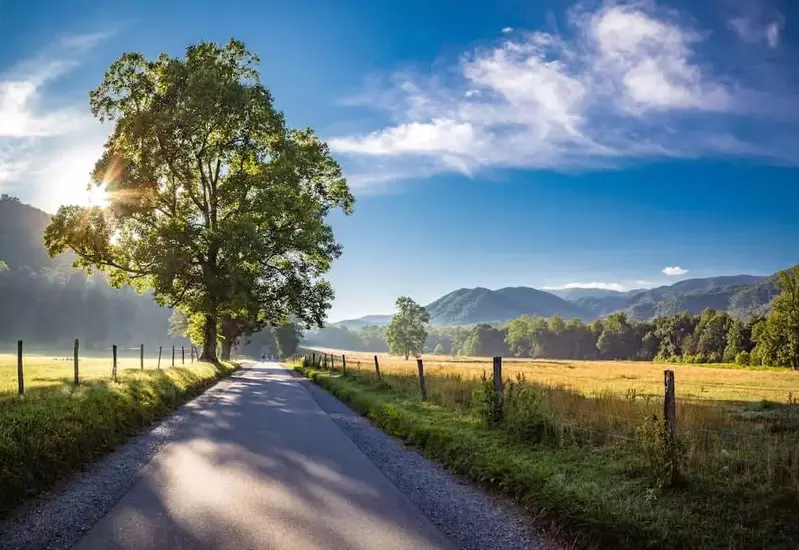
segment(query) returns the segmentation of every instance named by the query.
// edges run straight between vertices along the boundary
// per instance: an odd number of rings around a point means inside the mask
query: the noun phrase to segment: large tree
[[[410,355],[419,356],[422,352],[427,339],[427,325],[429,321],[429,315],[425,308],[419,305],[409,297],[402,296],[397,299],[396,304],[398,311],[389,324],[386,331],[386,338],[390,353],[396,355],[404,355],[407,360]]]
[[[114,121],[114,129],[92,174],[92,185],[107,187],[110,200],[108,208],[62,206],[45,233],[46,244],[53,256],[69,248],[78,255],[77,266],[109,272],[112,282],[152,290],[156,301],[202,317],[203,360],[215,360],[221,320],[225,320],[228,342],[268,323],[285,321],[289,315],[307,324],[321,324],[333,295],[329,284],[321,278],[341,250],[325,217],[336,207],[349,214],[354,202],[338,164],[310,129],[289,130],[281,113],[274,109],[270,92],[262,85],[256,67],[258,58],[235,39],[223,46],[208,42],[189,46],[181,59],[163,54],[151,61],[138,53],[125,53],[111,65],[100,85],[89,94],[92,113],[102,121]]]

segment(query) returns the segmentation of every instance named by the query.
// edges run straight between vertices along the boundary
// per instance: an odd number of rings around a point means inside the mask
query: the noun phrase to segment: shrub
[[[684,466],[686,454],[685,447],[673,433],[667,429],[663,421],[656,416],[652,416],[647,422],[638,429],[638,437],[652,470],[651,470],[658,488],[673,487],[679,480],[680,470]]]
[[[736,355],[735,359],[735,363],[738,365],[745,366],[749,365],[751,360],[750,353],[746,351],[741,351]]]

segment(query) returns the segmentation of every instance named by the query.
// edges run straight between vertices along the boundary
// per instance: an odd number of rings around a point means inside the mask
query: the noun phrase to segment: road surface
[[[275,363],[261,363],[236,375],[232,385],[191,418],[143,470],[134,486],[76,545],[79,550],[281,549],[452,550],[452,545],[323,412],[304,387],[309,382],[296,377]]]

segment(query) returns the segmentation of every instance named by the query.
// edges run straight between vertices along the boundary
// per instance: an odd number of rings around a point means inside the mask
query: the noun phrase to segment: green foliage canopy
[[[220,320],[227,320],[228,340],[272,322],[285,322],[290,315],[304,323],[321,325],[334,293],[322,276],[342,251],[325,219],[334,208],[350,213],[354,202],[338,164],[311,130],[288,130],[281,113],[274,109],[271,93],[261,84],[256,67],[258,58],[235,39],[224,45],[205,43],[189,46],[181,59],[162,54],[153,61],[138,53],[125,53],[111,65],[100,85],[90,93],[91,112],[102,121],[114,121],[114,129],[92,174],[93,185],[106,186],[110,195],[109,208],[69,206],[61,207],[44,234],[51,256],[71,248],[78,256],[75,266],[106,271],[114,284],[152,290],[155,300],[203,317],[203,359],[215,360]]]
[[[402,296],[397,299],[396,304],[398,312],[392,319],[386,330],[386,340],[388,344],[390,353],[396,355],[404,355],[406,359],[411,355],[418,356],[422,353],[427,337],[427,325],[429,321],[429,313],[409,297]]]

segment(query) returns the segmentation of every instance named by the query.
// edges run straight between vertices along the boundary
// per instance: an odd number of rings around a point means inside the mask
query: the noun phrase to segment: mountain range
[[[768,311],[769,305],[778,292],[776,284],[777,274],[769,276],[742,275],[737,275],[683,280],[672,285],[623,292],[604,289],[576,288],[546,291],[527,287],[510,287],[493,290],[480,287],[458,289],[439,298],[426,306],[433,325],[469,325],[479,323],[505,322],[526,315],[548,317],[558,315],[566,319],[577,318],[587,322],[614,312],[624,312],[633,320],[648,320],[658,316],[677,314],[683,312],[697,314],[707,308],[726,311],[735,316],[745,318]],[[357,328],[372,324],[388,324],[391,315],[371,315],[357,319],[343,321],[333,324],[349,328]]]

